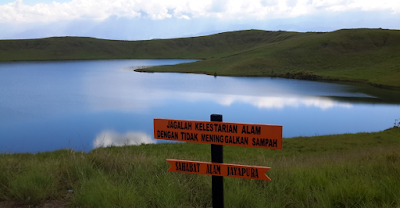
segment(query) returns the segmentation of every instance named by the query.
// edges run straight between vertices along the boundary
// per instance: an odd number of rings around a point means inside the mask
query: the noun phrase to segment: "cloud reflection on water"
[[[340,102],[329,98],[321,97],[283,97],[285,96],[279,97],[253,96],[233,95],[224,95],[206,94],[200,95],[198,94],[194,95],[186,95],[187,101],[210,100],[219,103],[220,105],[229,106],[235,103],[246,103],[261,109],[282,109],[286,107],[316,107],[324,110],[335,107],[347,108],[351,108],[353,105],[350,103]]]
[[[189,102],[211,102],[226,106],[239,103],[245,103],[261,109],[282,109],[288,107],[296,108],[299,107],[312,107],[324,110],[337,107],[344,108],[349,108],[354,107],[352,103],[337,99],[334,97],[365,97],[366,95],[346,92],[344,86],[326,83],[313,82],[300,80],[270,79],[266,78],[262,79],[243,79],[223,77],[216,80],[208,76],[184,74],[154,74],[130,72],[122,70],[102,74],[94,80],[92,75],[85,77],[84,89],[88,95],[88,103],[91,110],[99,111],[108,110],[115,110],[127,112],[141,112],[148,111],[155,107],[162,106],[171,102],[178,102],[182,101]]]
[[[114,94],[109,97],[111,99],[106,99],[102,102],[92,102],[92,109],[103,110],[118,110],[128,112],[135,112],[137,111],[142,112],[161,105],[167,101],[172,101],[201,102],[207,101],[217,103],[224,106],[230,106],[233,104],[243,103],[251,105],[260,109],[282,109],[288,107],[296,108],[299,107],[313,107],[325,110],[336,107],[345,108],[352,108],[353,104],[349,102],[338,101],[333,98],[326,97],[308,96],[262,96],[244,95],[224,94],[202,93],[195,92],[189,93],[185,92],[163,91],[152,92],[145,90],[139,90],[135,91],[127,92],[124,93],[120,91],[118,95]]]
[[[121,134],[117,132],[110,130],[105,130],[96,136],[96,138],[93,142],[93,147],[96,148],[103,147],[116,146],[137,145],[143,144],[156,143],[156,141],[150,137],[150,136],[145,133],[139,132],[128,132],[124,134]]]

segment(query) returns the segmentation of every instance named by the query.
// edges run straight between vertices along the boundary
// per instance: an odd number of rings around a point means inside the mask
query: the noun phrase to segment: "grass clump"
[[[313,71],[301,70],[292,70],[288,72],[283,76],[286,78],[296,79],[313,80],[317,80],[321,78],[321,76],[316,75]]]
[[[54,180],[53,175],[49,175],[44,172],[28,172],[21,174],[11,178],[9,182],[8,194],[12,200],[18,201],[30,204],[38,204],[42,202],[46,199],[52,198],[56,192],[55,188],[57,187],[56,180]]]
[[[190,143],[161,143],[133,146],[98,148],[87,153],[70,150],[62,150],[33,154],[0,154],[0,206],[11,202],[20,204],[40,206],[51,200],[61,201],[72,207],[211,207],[211,176],[168,172],[169,166],[165,159],[178,159],[202,161],[210,161],[210,152],[209,145]],[[282,151],[226,146],[224,148],[224,162],[236,164],[266,166],[271,167],[267,174],[273,181],[262,181],[224,177],[225,203],[226,207],[399,207],[400,201],[400,128],[394,128],[380,132],[293,138],[284,140]]]

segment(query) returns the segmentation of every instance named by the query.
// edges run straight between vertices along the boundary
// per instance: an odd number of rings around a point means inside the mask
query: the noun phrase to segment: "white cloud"
[[[184,19],[189,20],[190,18],[190,17],[186,15],[182,15],[177,18],[182,19]]]
[[[378,0],[380,1],[372,0],[313,0],[312,4],[311,5],[316,8],[323,8],[328,11],[334,11],[339,12],[352,10],[369,11],[377,11],[388,10],[394,13],[399,13],[400,11],[400,1],[396,0]]]
[[[298,0],[214,0],[191,1],[189,0],[145,0],[73,0],[68,2],[60,3],[54,1],[51,3],[40,3],[31,6],[24,4],[22,0],[17,0],[14,2],[3,5],[0,5],[0,22],[6,23],[19,22],[51,22],[63,20],[89,19],[92,20],[104,20],[112,16],[131,18],[149,18],[155,20],[159,20],[171,18],[179,18],[188,19],[204,17],[209,17],[229,20],[236,19],[253,19],[286,18],[295,17],[303,15],[310,15],[320,12],[366,11],[389,11],[392,13],[400,13],[400,1],[396,0]]]

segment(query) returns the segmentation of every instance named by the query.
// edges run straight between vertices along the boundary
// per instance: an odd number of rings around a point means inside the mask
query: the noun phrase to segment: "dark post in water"
[[[223,176],[212,176],[212,195],[213,207],[216,208],[223,208],[224,206],[223,182]],[[211,157],[212,163],[223,163],[223,145],[219,145],[211,144]],[[210,117],[210,121],[221,122],[223,121],[222,116],[223,115],[216,114],[212,114]]]

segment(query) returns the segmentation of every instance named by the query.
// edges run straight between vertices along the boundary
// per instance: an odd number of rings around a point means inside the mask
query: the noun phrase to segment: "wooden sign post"
[[[210,122],[166,119],[154,119],[154,138],[159,139],[200,143],[211,144],[211,163],[207,162],[192,161],[169,159],[166,160],[171,166],[167,171],[176,172],[211,175],[212,177],[212,187],[213,207],[224,208],[223,177],[229,177],[244,178],[260,180],[272,180],[265,174],[271,167],[252,166],[231,164],[223,164],[223,145],[272,149],[282,149],[282,126],[278,125],[248,124],[230,123],[222,122],[222,115],[212,114],[210,117]]]
[[[223,208],[224,206],[224,199],[223,180],[223,176],[213,175],[212,176],[212,195],[213,207],[219,207]],[[223,145],[211,144],[211,159],[212,163],[223,163]],[[216,114],[212,114],[210,117],[211,122],[223,122],[222,115]]]

